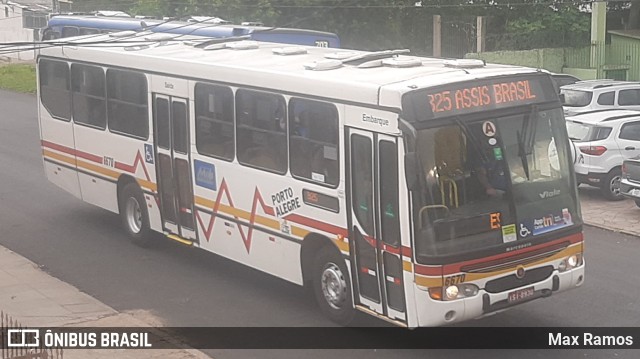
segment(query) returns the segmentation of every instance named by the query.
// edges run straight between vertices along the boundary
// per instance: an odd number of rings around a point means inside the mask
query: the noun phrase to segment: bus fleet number
[[[460,275],[449,276],[451,277],[446,277],[444,280],[444,286],[449,286],[451,285],[463,283],[465,279],[465,274],[458,274]]]
[[[103,164],[106,166],[111,167],[115,167],[115,161],[112,157],[104,156],[103,159]]]

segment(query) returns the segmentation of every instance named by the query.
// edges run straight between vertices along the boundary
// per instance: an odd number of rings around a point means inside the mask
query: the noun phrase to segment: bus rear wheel
[[[351,284],[348,271],[344,260],[340,256],[335,249],[326,245],[319,253],[315,260],[313,282],[314,291],[316,299],[323,313],[336,323],[345,326],[351,324],[355,317],[355,310],[353,306]]]
[[[120,215],[123,226],[129,237],[135,244],[142,246],[150,246],[152,238],[149,222],[149,217],[145,199],[139,187],[135,183],[130,183],[125,186],[122,191],[119,200]]]

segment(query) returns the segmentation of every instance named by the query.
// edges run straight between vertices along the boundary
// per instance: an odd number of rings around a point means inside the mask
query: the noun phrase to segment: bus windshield
[[[570,156],[567,145],[568,139],[561,109],[538,110],[536,106],[529,106],[530,111],[519,114],[474,121],[455,120],[443,126],[431,127],[417,131],[416,152],[421,180],[420,188],[414,192],[415,245],[419,261],[428,262],[428,257],[454,255],[484,250],[494,247],[517,248],[520,241],[544,239],[544,234],[581,223],[576,191],[572,185]]]

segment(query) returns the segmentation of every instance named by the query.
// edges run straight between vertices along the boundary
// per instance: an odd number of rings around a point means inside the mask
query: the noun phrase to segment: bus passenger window
[[[142,139],[147,139],[149,132],[149,124],[148,101],[147,80],[145,75],[140,73],[111,69],[107,69],[107,110],[108,116],[107,121],[109,129],[114,132]]]
[[[40,97],[43,104],[50,114],[54,117],[68,121],[71,119],[71,98],[69,88],[69,68],[67,63],[65,62],[42,59],[39,63]]]
[[[327,103],[300,99],[292,99],[289,103],[289,136],[291,167],[291,172],[293,176],[299,177],[323,184],[334,186],[338,185],[339,177],[338,148],[338,114],[335,106]]]
[[[217,157],[227,160],[233,160],[235,152],[233,118],[234,117],[233,94],[232,89],[221,86],[217,86],[201,83],[197,83],[195,89],[196,142],[196,147],[199,153],[206,155]]]
[[[278,95],[246,90],[238,90],[236,94],[237,130],[237,141],[238,161],[242,164],[258,167],[273,172],[284,174],[287,169],[287,154],[285,101],[283,97]]]
[[[71,78],[73,97],[73,119],[75,123],[84,124],[102,129],[106,129],[105,78],[104,70],[100,67],[76,64],[71,65]]]

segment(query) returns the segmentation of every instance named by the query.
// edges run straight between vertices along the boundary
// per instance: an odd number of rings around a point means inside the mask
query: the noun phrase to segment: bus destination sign
[[[414,112],[415,120],[422,120],[461,115],[494,109],[499,109],[551,101],[558,97],[548,76],[528,76],[518,78],[504,77],[466,82],[454,83],[408,94],[404,99],[405,112]]]

